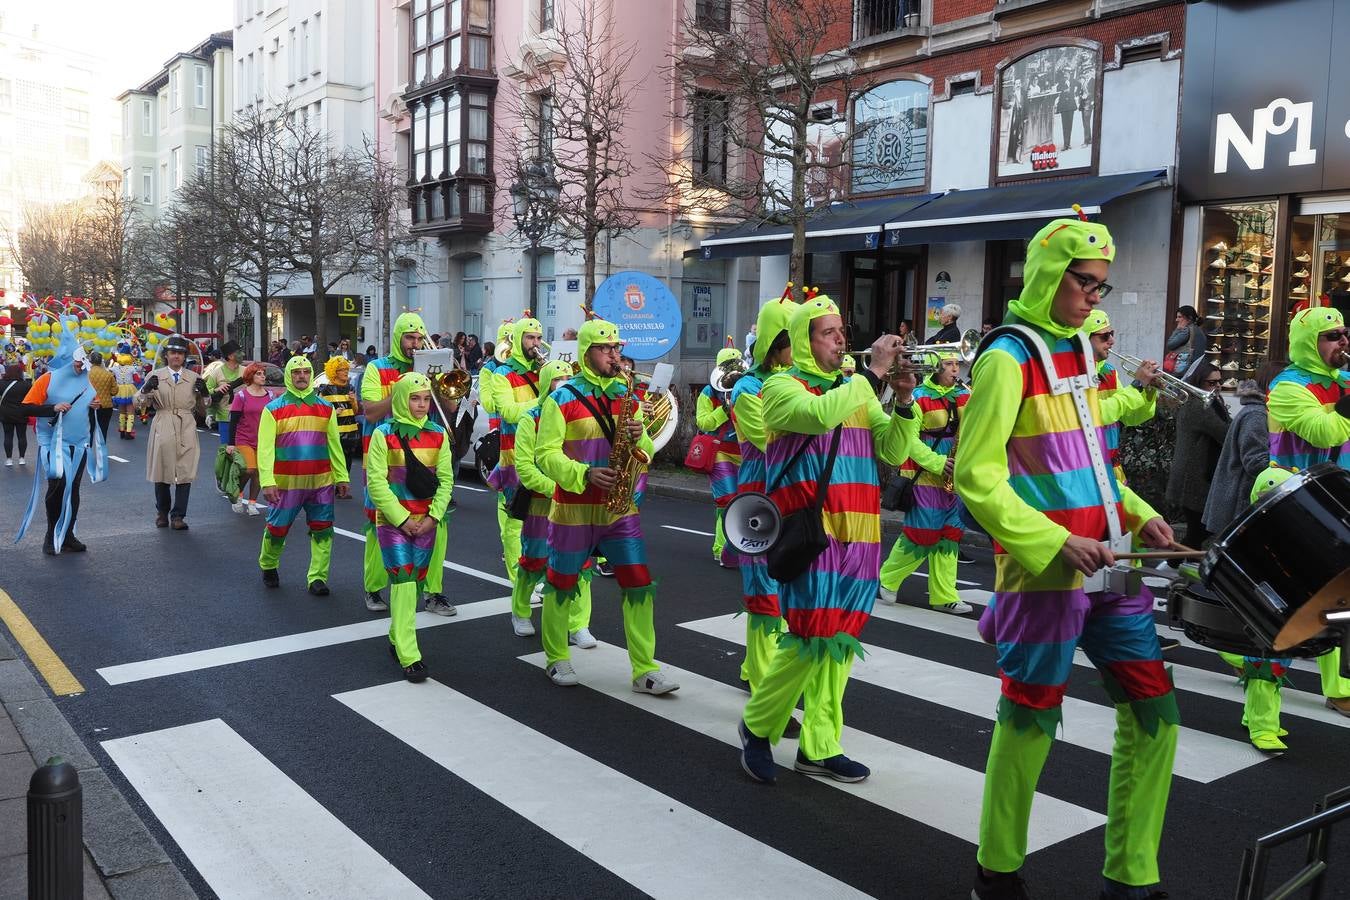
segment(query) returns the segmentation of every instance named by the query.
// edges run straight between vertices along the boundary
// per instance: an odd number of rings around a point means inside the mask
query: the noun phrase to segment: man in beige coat
[[[200,455],[195,416],[203,411],[206,397],[205,384],[199,375],[185,367],[189,347],[187,340],[175,333],[165,340],[162,349],[166,365],[152,370],[135,401],[138,407],[151,407],[155,412],[150,431],[146,462],[147,479],[155,484],[156,510],[156,527],[171,527],[175,530],[188,530],[185,519],[192,481],[196,478]],[[170,485],[174,486],[171,499]]]

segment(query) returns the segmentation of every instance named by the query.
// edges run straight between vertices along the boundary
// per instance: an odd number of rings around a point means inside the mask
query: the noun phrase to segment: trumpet
[[[1163,395],[1177,403],[1183,403],[1190,397],[1195,397],[1207,403],[1219,400],[1220,390],[1207,391],[1159,369],[1153,374],[1153,384]],[[1144,361],[1136,357],[1120,353],[1112,349],[1108,354],[1116,358],[1127,371],[1137,374]]]
[[[551,351],[551,345],[541,339],[532,352],[532,356],[542,365],[549,362]]]
[[[901,374],[903,364],[908,362],[908,370],[923,376],[930,375],[940,367],[941,363],[939,356],[944,353],[955,353],[963,364],[968,364],[974,361],[982,336],[977,329],[969,329],[963,333],[961,341],[949,343],[938,343],[902,348],[884,377],[891,379]],[[850,350],[845,352],[865,361],[872,353],[871,348],[859,350]]]

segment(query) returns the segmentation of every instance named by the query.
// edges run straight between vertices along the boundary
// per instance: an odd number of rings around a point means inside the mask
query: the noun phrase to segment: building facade
[[[375,55],[381,40],[375,25],[389,9],[384,0],[377,4],[355,0],[234,0],[234,111],[284,108],[313,129],[326,133],[336,147],[362,148],[374,138],[376,126]],[[330,340],[345,336],[357,342],[374,323],[371,317],[378,286],[368,278],[345,278],[331,290],[325,304]],[[292,277],[274,282],[274,296],[263,336],[293,338],[317,332],[312,287],[306,277]],[[356,307],[361,316],[340,315],[347,306]]]
[[[1179,230],[1174,187],[1185,14],[1183,4],[1134,0],[921,0],[852,0],[852,32],[841,35],[831,63],[846,59],[865,89],[843,109],[837,100],[813,129],[814,153],[840,155],[835,129],[854,129],[849,171],[816,195],[818,218],[808,226],[807,280],[838,300],[850,331],[850,346],[863,346],[906,319],[920,336],[937,330],[936,311],[949,302],[962,307],[961,328],[979,328],[983,320],[999,320],[1020,290],[1026,240],[1051,216],[1071,215],[1074,202],[1111,228],[1121,249],[1111,272],[1116,291],[1104,301],[1123,351],[1159,359],[1177,302],[1179,265],[1172,251]],[[779,293],[787,276],[787,229],[740,227],[701,240],[700,255],[708,267],[748,255],[760,258],[759,297]],[[736,309],[737,325],[747,323],[751,305],[743,296]]]

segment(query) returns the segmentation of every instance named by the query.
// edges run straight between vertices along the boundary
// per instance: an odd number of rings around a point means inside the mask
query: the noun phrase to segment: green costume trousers
[[[842,697],[853,662],[853,653],[847,652],[843,663],[829,656],[816,660],[799,652],[796,646],[778,646],[761,684],[755,686],[742,716],[750,732],[775,744],[780,740],[798,700],[804,698],[804,712],[799,747],[808,759],[819,761],[842,753],[840,742],[843,724]]]
[[[523,521],[508,515],[504,498],[499,493],[497,504],[497,515],[503,551],[503,560],[507,576],[513,586],[517,583],[521,550],[521,532]]]
[[[310,532],[310,560],[306,583],[311,583],[317,580],[327,581],[329,577],[332,547],[332,532],[330,528],[325,534],[320,535]],[[277,569],[285,544],[285,537],[276,537],[265,531],[263,536],[259,558],[259,568],[266,570]]]
[[[447,526],[442,522],[438,528],[427,570],[428,576],[424,581],[408,580],[395,583],[391,587],[389,600],[391,625],[389,633],[390,641],[394,645],[400,664],[405,667],[422,658],[416,636],[416,610],[420,592],[432,593],[430,576],[432,572],[442,573],[446,544]],[[440,586],[438,574],[437,591]]]
[[[721,561],[722,555],[725,544],[724,517],[724,507],[717,507],[715,517],[715,527],[714,538],[712,546],[712,553],[714,560]]]
[[[623,600],[622,607],[625,637],[634,679],[659,668],[654,660],[655,644],[653,597],[649,591],[643,598],[635,601]],[[571,658],[567,630],[577,630],[573,623],[581,621],[581,613],[574,608],[578,601],[560,601],[556,590],[546,583],[541,610],[541,641],[548,664]],[[585,616],[589,620],[589,579],[583,575],[579,584],[578,598],[584,593],[587,599]]]
[[[589,627],[591,612],[591,585],[593,568],[586,568],[579,577],[577,596],[570,602],[567,619],[567,631],[571,633]],[[521,569],[512,591],[511,605],[513,615],[522,618],[530,618],[532,614],[531,599],[535,586],[543,581],[545,570],[541,569],[536,574]]]
[[[1141,726],[1129,703],[1116,705],[1116,728],[1107,805],[1104,877],[1132,886],[1148,886],[1158,882],[1157,854],[1170,786],[1178,727],[1159,720],[1155,734],[1151,735]],[[987,765],[977,858],[981,866],[992,872],[1014,872],[1021,868],[1026,854],[1027,833],[1034,793],[1053,740],[1034,724],[1020,731],[1011,721],[995,724]]]
[[[740,672],[741,681],[748,682],[752,694],[763,681],[768,672],[777,649],[778,633],[768,631],[752,616],[746,615],[746,650]],[[786,623],[782,623],[782,630],[786,630]]]
[[[363,561],[363,587],[366,592],[371,593],[384,589],[389,583],[388,573],[384,565],[374,523],[367,520],[364,532],[365,539]]]
[[[1341,698],[1350,697],[1350,680],[1340,676],[1339,671],[1341,659],[1341,651],[1337,649],[1317,658],[1317,664],[1321,674],[1321,683],[1323,696],[1330,698]]]
[[[904,580],[912,574],[926,561],[929,573],[928,586],[930,606],[943,606],[960,600],[956,590],[957,553],[953,551],[933,550],[927,552],[904,540],[897,540],[880,569],[880,586],[891,591],[897,591]]]
[[[1281,731],[1280,716],[1282,700],[1279,681],[1271,674],[1269,666],[1265,665],[1248,674],[1243,685],[1245,695],[1242,724],[1247,727],[1251,738],[1264,734],[1279,736]],[[1247,661],[1241,656],[1220,651],[1219,656],[1240,672],[1247,672]]]

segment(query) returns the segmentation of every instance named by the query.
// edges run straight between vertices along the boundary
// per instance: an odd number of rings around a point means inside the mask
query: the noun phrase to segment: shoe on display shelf
[[[1306,284],[1299,284],[1290,291],[1291,296],[1301,296],[1306,295],[1310,292]]]
[[[1234,361],[1225,364],[1219,367],[1221,371],[1230,372],[1234,372],[1239,370],[1238,364]]]
[[[1255,274],[1260,272],[1261,268],[1257,262],[1253,261],[1244,267],[1245,271]]]
[[[1209,264],[1209,267],[1219,269],[1224,269],[1228,268],[1226,259],[1222,256],[1219,256]]]
[[[1227,244],[1222,240],[1221,240],[1207,248],[1212,251],[1226,251],[1229,249]]]
[[[1221,388],[1226,391],[1231,391],[1236,390],[1238,382],[1236,378],[1230,378],[1223,382]]]
[[[1293,277],[1298,278],[1309,278],[1311,274],[1310,270],[1305,266],[1296,272],[1295,272]]]
[[[1310,254],[1306,250],[1295,257],[1295,261],[1302,263],[1306,263],[1310,262],[1312,258]]]

